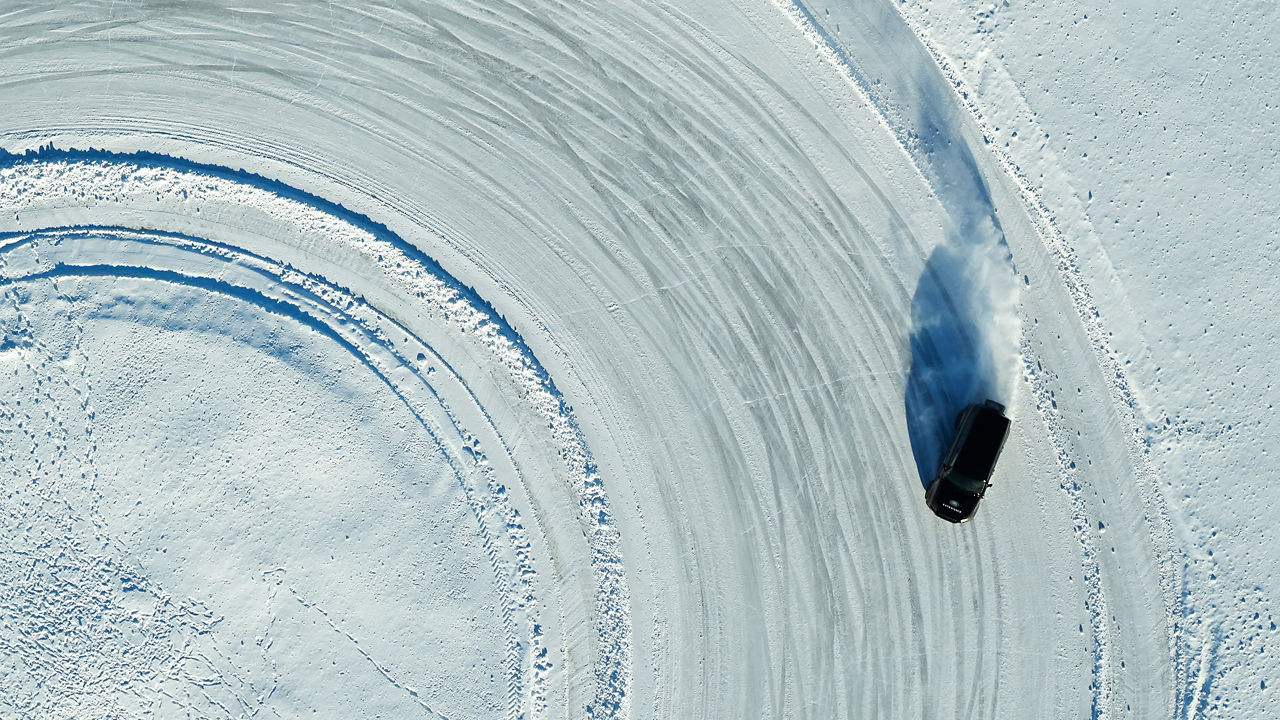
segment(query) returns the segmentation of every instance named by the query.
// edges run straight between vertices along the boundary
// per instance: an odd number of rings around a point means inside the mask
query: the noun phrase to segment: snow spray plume
[[[989,191],[966,144],[943,133],[935,115],[920,119],[922,167],[937,191],[954,225],[943,243],[932,252],[919,279],[912,303],[911,362],[905,393],[905,409],[913,454],[923,485],[931,484],[942,454],[953,433],[953,421],[966,404],[991,399],[1010,405],[1014,379],[1018,375],[1020,325],[1017,314],[1017,283],[1009,250],[991,202]]]

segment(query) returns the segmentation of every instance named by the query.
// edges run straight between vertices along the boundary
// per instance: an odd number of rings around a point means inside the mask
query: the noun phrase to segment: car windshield
[[[983,489],[984,481],[975,479],[968,475],[955,471],[949,477],[950,483],[958,489],[971,494],[979,494]]]

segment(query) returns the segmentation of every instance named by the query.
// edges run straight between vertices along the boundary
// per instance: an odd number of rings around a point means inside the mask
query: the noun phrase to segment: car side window
[[[966,417],[962,417],[959,431],[955,433],[952,444],[949,449],[945,457],[944,466],[950,468],[954,465],[959,448],[963,445],[962,441],[967,434],[966,424],[968,419],[966,412]]]

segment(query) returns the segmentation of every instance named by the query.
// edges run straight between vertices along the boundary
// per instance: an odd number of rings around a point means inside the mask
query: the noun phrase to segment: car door
[[[963,446],[963,442],[968,433],[970,426],[970,420],[973,414],[972,407],[964,409],[957,424],[957,429],[954,435],[953,440],[943,460],[943,467],[940,475],[944,477],[949,474],[955,463],[959,450]]]

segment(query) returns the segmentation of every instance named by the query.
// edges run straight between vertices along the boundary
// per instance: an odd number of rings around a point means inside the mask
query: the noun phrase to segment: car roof
[[[958,455],[955,470],[966,476],[981,480],[989,477],[1008,430],[1009,420],[996,410],[988,407],[980,407],[975,415],[964,443]]]

